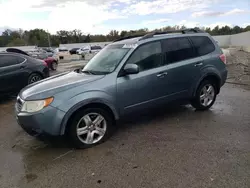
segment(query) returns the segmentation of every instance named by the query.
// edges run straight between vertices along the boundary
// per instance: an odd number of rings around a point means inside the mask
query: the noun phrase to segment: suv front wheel
[[[197,90],[194,98],[191,102],[191,105],[198,110],[208,110],[214,103],[216,99],[217,93],[216,87],[215,83],[211,80],[204,80],[200,85]]]
[[[105,141],[111,136],[114,129],[113,120],[109,113],[108,113],[104,110],[100,108],[90,108],[80,111],[75,115],[70,123],[68,131],[68,135],[70,140],[71,140],[74,147],[77,148],[87,148],[101,143]]]

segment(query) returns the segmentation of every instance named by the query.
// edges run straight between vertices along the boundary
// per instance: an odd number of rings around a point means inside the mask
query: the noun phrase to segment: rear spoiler
[[[19,49],[15,48],[8,48],[7,47],[6,52],[19,53],[24,55],[31,56],[29,54]]]

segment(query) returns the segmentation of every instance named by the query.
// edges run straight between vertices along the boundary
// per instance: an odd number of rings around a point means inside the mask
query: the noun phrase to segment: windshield
[[[116,44],[118,45],[113,45],[107,46],[98,53],[89,61],[85,67],[84,66],[83,72],[86,72],[94,74],[106,74],[110,73],[114,71],[116,67],[127,53],[131,49],[129,48],[121,48],[125,45],[123,44]]]

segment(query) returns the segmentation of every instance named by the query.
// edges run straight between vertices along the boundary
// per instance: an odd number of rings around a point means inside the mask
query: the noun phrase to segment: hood
[[[56,94],[56,93],[71,89],[71,88],[76,87],[102,78],[106,75],[90,75],[82,73],[81,74],[74,72],[66,72],[43,80],[33,84],[29,85],[22,90],[19,95],[22,99],[27,100],[34,100],[46,98],[50,97]]]

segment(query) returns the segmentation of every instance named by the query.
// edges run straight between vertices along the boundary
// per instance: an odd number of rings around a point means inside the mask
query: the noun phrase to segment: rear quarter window
[[[213,43],[208,37],[204,36],[193,36],[195,37],[190,37],[191,40],[193,44],[195,49],[198,56],[202,56],[210,53],[214,51],[215,49],[215,47]]]

